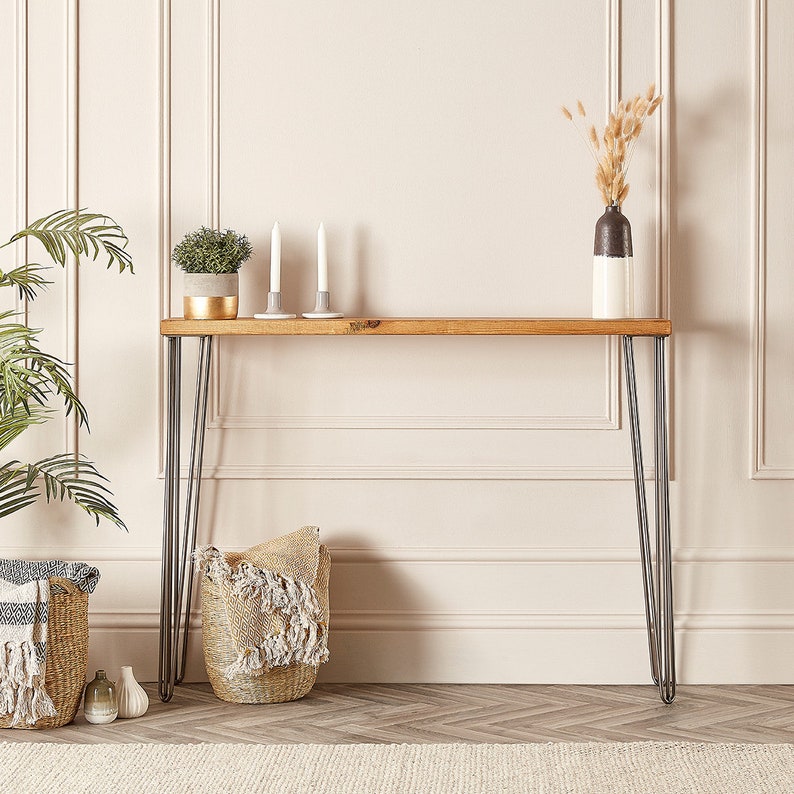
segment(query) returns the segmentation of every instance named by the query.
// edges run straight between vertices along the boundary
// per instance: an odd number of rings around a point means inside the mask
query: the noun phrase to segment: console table
[[[174,318],[161,321],[160,334],[167,339],[167,406],[159,661],[159,696],[164,701],[171,700],[175,684],[182,682],[185,670],[193,568],[191,554],[196,542],[212,342],[215,336],[377,335],[600,336],[620,336],[622,340],[639,535],[639,545],[651,674],[663,702],[671,704],[676,694],[672,570],[669,508],[669,462],[667,420],[666,342],[672,331],[669,319],[631,319],[617,320],[501,318],[370,318],[259,320],[251,318],[215,321]],[[655,555],[651,548],[638,411],[633,347],[633,337],[654,337],[654,403]],[[184,509],[180,507],[181,339],[186,336],[199,338],[198,364]]]

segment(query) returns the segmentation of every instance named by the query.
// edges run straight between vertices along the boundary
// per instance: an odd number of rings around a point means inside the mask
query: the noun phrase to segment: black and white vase
[[[593,318],[600,319],[630,318],[634,316],[634,290],[632,238],[630,224],[621,211],[619,205],[609,205],[596,224],[595,231],[593,273]]]

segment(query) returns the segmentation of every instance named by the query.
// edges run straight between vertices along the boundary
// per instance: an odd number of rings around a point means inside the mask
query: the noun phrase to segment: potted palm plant
[[[40,331],[20,322],[14,309],[0,312],[0,451],[4,450],[25,431],[48,420],[52,414],[51,402],[62,400],[67,414],[73,413],[81,426],[88,428],[88,415],[84,405],[75,393],[68,365],[39,347],[38,338]],[[70,453],[58,453],[35,462],[8,461],[0,465],[0,517],[12,514],[30,505],[43,495],[47,502],[68,499],[99,522],[100,518],[108,519],[122,529],[127,529],[116,508],[108,499],[112,495],[105,484],[106,480],[91,461]],[[107,256],[107,268],[117,264],[120,272],[133,271],[131,255],[125,250],[128,240],[122,228],[107,216],[83,211],[63,210],[37,220],[15,234],[0,249],[24,239],[38,240],[53,263],[65,266],[68,256],[98,258]],[[44,276],[47,267],[37,263],[26,263],[7,271],[0,270],[0,287],[16,288],[21,296],[31,301],[50,283]]]
[[[238,271],[242,264],[249,259],[252,253],[252,247],[246,236],[229,229],[221,231],[203,227],[188,233],[172,252],[172,262],[184,272],[183,312],[186,319],[233,319],[237,317],[239,288]]]

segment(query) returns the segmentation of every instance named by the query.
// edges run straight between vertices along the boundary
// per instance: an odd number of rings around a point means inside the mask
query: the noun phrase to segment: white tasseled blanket
[[[315,527],[305,527],[296,532],[238,554],[224,554],[212,545],[196,548],[195,559],[206,576],[219,586],[229,622],[237,656],[236,660],[225,672],[230,679],[241,672],[256,677],[273,668],[302,663],[316,667],[328,660],[327,625],[313,585],[316,577],[319,546],[319,530]],[[271,566],[282,570],[272,570],[260,564],[269,560],[278,563]]]
[[[11,726],[24,722],[32,726],[39,718],[56,715],[55,707],[45,688],[47,630],[50,587],[47,576],[58,576],[69,579],[86,592],[92,593],[99,579],[99,570],[84,563],[71,563],[58,560],[30,561],[0,559],[0,714],[13,714]]]

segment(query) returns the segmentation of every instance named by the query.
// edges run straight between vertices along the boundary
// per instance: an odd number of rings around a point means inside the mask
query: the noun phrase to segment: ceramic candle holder
[[[330,309],[330,303],[329,292],[325,291],[318,291],[316,294],[316,306],[312,312],[303,313],[303,318],[316,319],[323,319],[340,318],[344,316],[344,313],[335,312]]]

